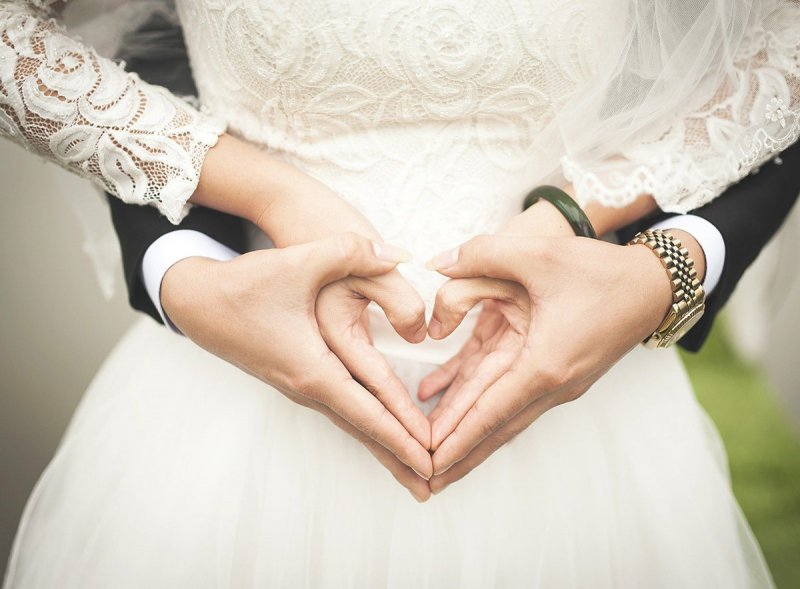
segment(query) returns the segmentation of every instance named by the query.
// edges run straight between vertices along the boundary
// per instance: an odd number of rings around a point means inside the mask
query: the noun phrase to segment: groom
[[[183,301],[176,313],[205,315],[205,330],[214,330],[214,325],[231,324],[230,309],[224,317],[214,298],[222,289],[206,288],[201,297],[194,283],[194,275],[202,271],[202,266],[190,266],[195,260],[230,260],[247,249],[244,221],[197,206],[179,227],[172,226],[152,208],[127,205],[112,197],[110,203],[113,221],[121,243],[126,280],[132,306],[161,322],[170,324],[171,301]],[[718,312],[730,296],[743,273],[777,229],[793,205],[800,191],[800,146],[795,145],[783,154],[784,165],[766,164],[762,170],[730,188],[726,194],[690,215],[676,216],[661,214],[656,218],[643,220],[619,232],[622,240],[626,240],[637,231],[659,223],[661,227],[683,230],[697,241],[706,259],[705,286],[709,296],[705,316],[681,341],[682,346],[694,352],[701,347]],[[122,53],[130,68],[144,79],[167,87],[177,94],[191,95],[195,92],[180,32],[168,25],[151,22],[149,31],[171,40],[172,50],[154,57]],[[234,322],[243,327],[213,347],[215,352],[228,358],[254,351],[251,346],[260,338],[249,318],[263,311],[244,302],[234,310],[240,316]],[[585,317],[584,332],[592,333],[592,317]],[[752,203],[758,203],[758,222],[754,222]],[[225,284],[225,292],[236,291],[237,284]],[[601,374],[609,367],[598,367],[597,373]],[[601,296],[592,291],[585,296]]]

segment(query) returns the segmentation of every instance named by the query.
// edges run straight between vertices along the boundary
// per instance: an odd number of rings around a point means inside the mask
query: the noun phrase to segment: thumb
[[[365,277],[381,275],[395,268],[397,264],[410,259],[410,254],[399,247],[371,240],[355,233],[347,232],[296,247],[302,248],[305,255],[304,266],[318,288],[351,275]]]
[[[377,304],[384,312],[387,318],[398,334],[411,343],[417,343],[425,339],[427,331],[427,325],[425,315],[425,304],[418,293],[399,272],[390,272],[376,279],[354,281],[350,284],[354,291]]]
[[[473,307],[483,300],[494,300],[514,302],[524,301],[528,300],[528,294],[523,287],[514,282],[503,280],[480,278],[452,279],[443,284],[437,292],[432,316],[428,329],[430,336],[434,339],[443,339],[451,334],[458,326]]]
[[[454,249],[438,254],[427,263],[427,267],[451,278],[476,278],[481,277],[502,279],[526,284],[522,274],[525,267],[528,251],[535,240],[523,237],[481,235],[473,238]]]

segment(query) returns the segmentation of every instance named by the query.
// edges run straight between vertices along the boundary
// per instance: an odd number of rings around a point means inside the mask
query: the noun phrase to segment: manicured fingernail
[[[412,254],[408,251],[402,248],[390,244],[373,241],[372,243],[375,256],[380,259],[385,261],[397,263],[407,262],[412,259]]]
[[[431,318],[428,327],[428,332],[432,338],[437,339],[439,338],[442,332],[442,325],[440,321],[435,318]]]
[[[437,271],[446,269],[456,264],[459,256],[460,248],[455,248],[441,253],[435,256],[426,263],[425,267],[429,270]]]

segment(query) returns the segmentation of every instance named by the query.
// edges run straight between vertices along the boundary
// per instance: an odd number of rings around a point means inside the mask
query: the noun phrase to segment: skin
[[[448,336],[476,303],[484,305],[473,335],[456,356],[422,380],[417,394],[424,400],[441,391],[446,391],[431,414],[434,474],[429,486],[435,494],[466,475],[552,407],[577,399],[621,358],[655,330],[668,311],[672,298],[668,279],[660,260],[645,246],[622,246],[573,236],[571,230],[549,203],[541,203],[540,210],[516,218],[496,236],[481,236],[433,259],[432,266],[451,279],[438,292],[428,333],[437,340]],[[698,243],[686,233],[674,231],[697,262],[699,276],[704,277],[705,261]],[[564,335],[581,333],[578,339]],[[624,302],[609,306],[608,301]]]
[[[433,266],[451,279],[439,291],[431,322],[426,328],[422,300],[393,268],[405,255],[384,244],[384,273],[346,265],[354,250],[335,240],[366,237],[380,244],[380,238],[369,222],[328,188],[298,170],[237,139],[225,135],[207,157],[193,202],[241,216],[256,224],[276,242],[277,249],[251,253],[226,263],[194,257],[175,264],[165,275],[161,291],[163,308],[178,327],[198,344],[270,384],[295,401],[320,412],[364,444],[415,498],[421,502],[463,477],[552,406],[577,398],[662,321],[671,299],[668,279],[658,260],[644,246],[628,247],[575,238],[562,215],[545,201],[514,217],[496,236],[482,236],[434,259]],[[446,390],[428,421],[410,401],[407,391],[380,354],[372,347],[364,312],[370,300],[379,303],[398,332],[410,342],[446,338],[475,304],[484,303],[474,335],[456,356],[421,382],[418,394],[422,400]],[[592,204],[585,209],[600,235],[629,223],[656,209],[652,198],[644,196],[627,207],[615,210]],[[701,277],[705,272],[702,250],[690,236],[675,231],[689,249]],[[565,318],[586,336],[577,341],[563,337]],[[627,301],[609,314],[607,300]],[[347,237],[329,237],[345,231],[353,232]],[[271,349],[269,342],[279,342],[279,349]]]
[[[332,284],[347,297],[358,300],[365,296],[371,283],[365,278],[387,275],[404,256],[404,252],[382,245],[380,257],[376,256],[371,240],[349,233],[300,245],[252,252],[226,262],[191,257],[173,266],[163,278],[161,297],[165,309],[178,328],[200,346],[270,385],[297,403],[323,413],[337,425],[364,444],[418,500],[428,499],[429,491],[426,479],[433,473],[428,447],[408,432],[415,431],[428,442],[429,430],[426,419],[411,401],[404,387],[385,386],[380,394],[373,394],[356,379],[322,339],[315,310],[321,293]],[[417,332],[415,325],[404,323],[402,303],[398,308],[392,300],[378,295],[374,299],[384,306],[390,319],[406,338]],[[339,294],[329,291],[332,304],[337,301]]]
[[[322,412],[363,443],[419,501],[430,495],[426,480],[432,475],[429,423],[381,355],[371,345],[363,311],[373,299],[381,307],[399,334],[411,343],[422,341],[427,335],[424,304],[416,292],[394,268],[409,255],[383,243],[367,219],[322,183],[247,143],[225,134],[206,157],[197,190],[190,201],[246,218],[260,227],[277,246],[274,250],[254,252],[226,263],[192,257],[172,265],[163,278],[160,294],[163,309],[182,332],[204,348],[274,386],[295,401]],[[362,235],[398,259],[382,273],[359,275],[344,272],[315,291],[310,287],[315,259],[330,255],[329,249],[341,247],[333,237],[346,233],[350,240]],[[336,404],[339,384],[346,373],[345,386],[368,392],[375,411],[365,420],[360,403]],[[283,320],[298,311],[306,320],[303,330]],[[347,263],[346,257],[334,256],[326,262],[334,268]],[[303,243],[315,246],[304,251],[308,257],[296,254],[292,247]],[[306,341],[315,341],[315,356],[309,357]],[[267,349],[265,342],[280,342],[279,349]],[[323,352],[327,362],[316,363]]]

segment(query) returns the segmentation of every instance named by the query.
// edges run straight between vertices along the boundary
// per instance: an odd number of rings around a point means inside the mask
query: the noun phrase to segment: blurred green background
[[[762,548],[779,589],[800,588],[800,424],[793,423],[781,405],[780,400],[761,370],[740,358],[728,342],[723,321],[718,321],[708,342],[698,354],[681,353],[698,398],[716,424],[727,448],[733,489]]]

